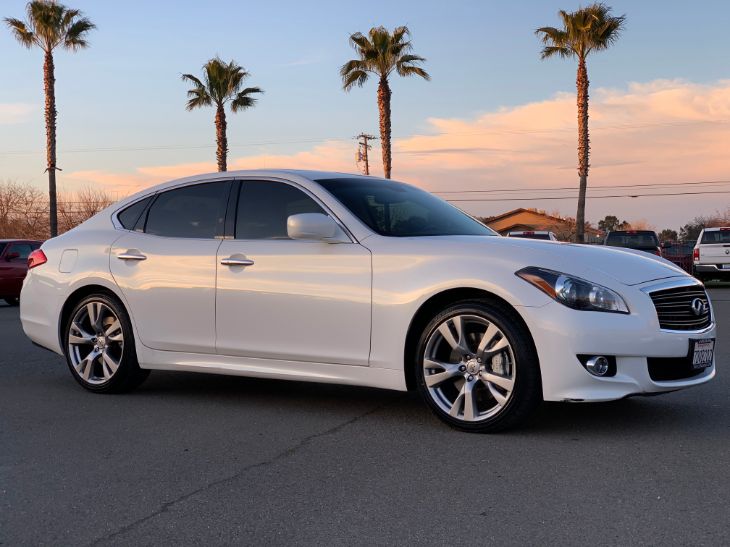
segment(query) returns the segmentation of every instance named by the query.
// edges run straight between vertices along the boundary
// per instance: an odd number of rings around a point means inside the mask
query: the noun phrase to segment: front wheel
[[[435,317],[424,330],[418,344],[415,362],[415,375],[420,393],[437,417],[454,427],[471,432],[494,432],[516,426],[526,420],[542,400],[539,363],[532,339],[523,323],[516,318],[513,311],[502,304],[489,301],[455,303]]]
[[[88,296],[77,304],[69,315],[64,332],[66,359],[72,374],[79,384],[91,391],[101,393],[111,393],[131,390],[141,384],[148,375],[150,371],[141,369],[138,364],[132,327],[129,317],[121,303],[107,294],[100,293]]]

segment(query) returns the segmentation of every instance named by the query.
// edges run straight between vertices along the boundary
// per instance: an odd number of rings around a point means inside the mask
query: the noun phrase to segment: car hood
[[[547,241],[500,237],[460,236],[442,236],[440,237],[407,238],[414,247],[413,252],[422,245],[429,248],[420,250],[425,254],[433,252],[443,255],[453,256],[455,261],[466,257],[484,256],[508,265],[516,271],[524,267],[533,266],[550,269],[592,280],[606,276],[622,284],[635,285],[651,281],[673,277],[689,277],[686,272],[667,260],[645,252],[627,249]]]

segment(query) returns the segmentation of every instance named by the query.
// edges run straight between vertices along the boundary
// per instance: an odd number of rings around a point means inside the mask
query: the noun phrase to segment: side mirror
[[[5,260],[8,261],[20,258],[20,253],[18,252],[11,252],[7,254],[6,253]]]
[[[340,230],[335,221],[330,217],[324,214],[318,213],[302,213],[289,216],[287,220],[287,231],[288,235],[291,239],[306,240],[312,240],[336,242],[341,241],[336,236]]]

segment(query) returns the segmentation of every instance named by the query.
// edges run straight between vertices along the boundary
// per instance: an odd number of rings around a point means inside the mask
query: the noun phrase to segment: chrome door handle
[[[221,260],[221,265],[234,266],[250,266],[254,265],[254,261],[250,259],[245,259],[230,257]]]
[[[140,261],[145,260],[148,258],[139,252],[135,253],[127,251],[117,255],[117,258],[123,260],[131,260]]]

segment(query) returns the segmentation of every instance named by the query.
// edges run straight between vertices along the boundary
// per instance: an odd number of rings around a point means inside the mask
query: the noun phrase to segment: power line
[[[658,183],[636,184],[595,186],[589,187],[588,190],[646,187],[670,187],[675,186],[698,185],[730,184],[730,180],[718,180],[714,181],[700,181],[673,183]],[[474,190],[455,190],[433,191],[432,193],[438,194],[467,193],[491,193],[514,192],[545,191],[576,190],[575,186],[564,186],[562,187],[526,188],[510,188],[496,189]]]
[[[575,194],[570,196],[547,196],[503,198],[468,198],[446,199],[449,202],[493,202],[516,201],[564,200],[567,199],[574,200],[578,198]],[[701,191],[699,192],[658,193],[642,194],[626,194],[616,195],[592,196],[588,199],[629,198],[650,197],[654,196],[659,197],[693,195],[716,194],[730,194],[730,191]]]

